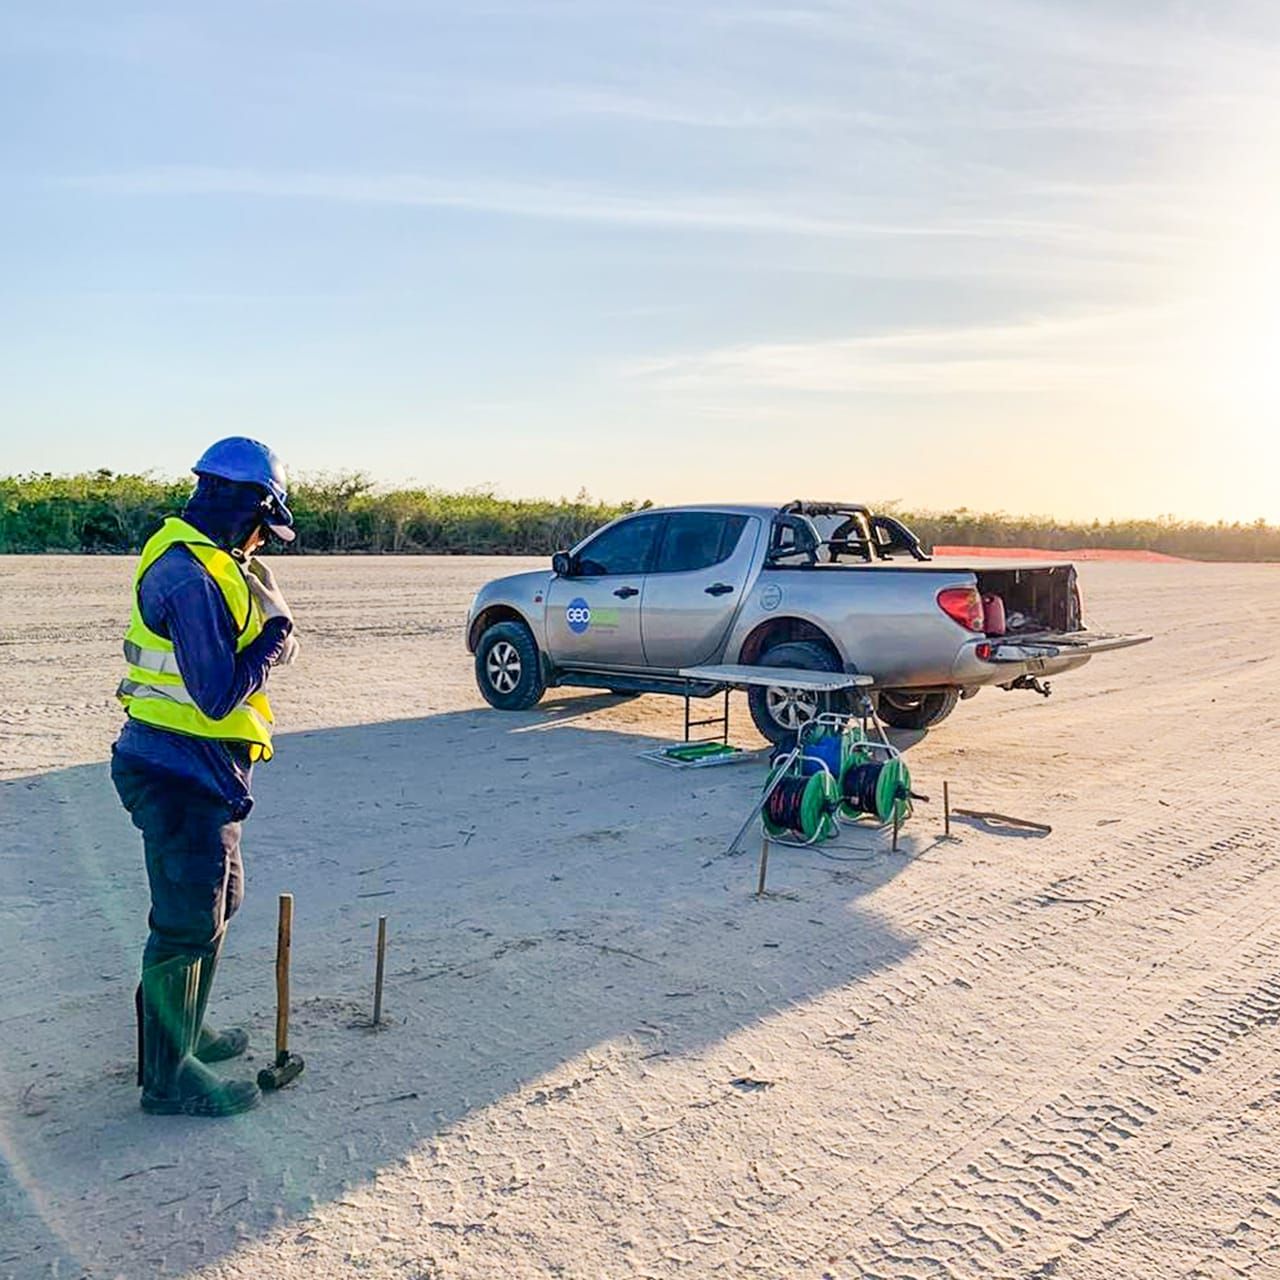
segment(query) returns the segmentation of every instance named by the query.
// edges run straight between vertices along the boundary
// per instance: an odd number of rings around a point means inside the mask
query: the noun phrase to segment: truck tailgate
[[[1079,632],[1039,637],[1001,639],[992,643],[988,661],[999,663],[1022,663],[1065,658],[1089,657],[1099,653],[1136,646],[1150,641],[1153,637],[1147,634],[1134,634],[1112,635],[1097,633]]]

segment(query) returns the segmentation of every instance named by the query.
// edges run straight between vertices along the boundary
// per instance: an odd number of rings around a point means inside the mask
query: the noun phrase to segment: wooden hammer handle
[[[293,913],[293,895],[288,893],[282,893],[279,898],[276,969],[277,1007],[275,1046],[278,1058],[287,1052],[290,992],[289,975]]]
[[[1046,834],[1052,834],[1052,826],[1004,814],[994,811],[985,811],[957,807],[950,810],[954,814],[989,822],[996,822]]]

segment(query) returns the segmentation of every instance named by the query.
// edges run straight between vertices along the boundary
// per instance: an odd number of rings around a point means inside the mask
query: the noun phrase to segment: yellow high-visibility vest
[[[261,608],[248,587],[241,564],[192,525],[177,517],[169,517],[143,547],[134,580],[132,612],[123,645],[128,671],[115,693],[131,718],[159,728],[198,737],[248,744],[251,760],[268,760],[272,757],[271,730],[274,719],[267,697],[262,691],[251,694],[223,718],[214,720],[203,713],[185,688],[172,642],[152,631],[144,622],[139,603],[139,586],[145,573],[163,553],[176,544],[185,546],[218,586],[237,629],[237,652],[241,651],[262,633],[264,619]]]

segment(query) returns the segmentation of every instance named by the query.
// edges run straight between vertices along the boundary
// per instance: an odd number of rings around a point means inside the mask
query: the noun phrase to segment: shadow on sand
[[[481,711],[289,735],[257,780],[258,807],[244,829],[248,901],[233,925],[211,1013],[252,1029],[253,1062],[228,1064],[228,1074],[254,1070],[268,1059],[275,997],[272,973],[276,893],[296,894],[293,1045],[309,1063],[303,1079],[244,1118],[219,1122],[144,1117],[133,1085],[131,995],[145,922],[145,885],[137,839],[100,764],[0,784],[0,954],[6,979],[0,994],[0,1276],[171,1275],[211,1261],[357,1186],[464,1118],[604,1042],[630,1044],[636,1056],[691,1054],[770,1014],[893,964],[910,948],[858,902],[909,864],[928,838],[906,834],[898,856],[877,836],[861,837],[866,853],[836,864],[810,851],[775,852],[766,899],[754,899],[756,841],[748,838],[739,857],[722,853],[761,784],[764,765],[670,772],[635,758],[653,739],[589,728],[588,714],[611,698],[566,698],[518,716]],[[391,918],[385,1029],[369,1031],[373,924],[380,912]]]

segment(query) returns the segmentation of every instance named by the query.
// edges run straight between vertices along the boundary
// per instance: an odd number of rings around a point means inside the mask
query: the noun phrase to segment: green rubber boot
[[[205,1015],[221,949],[220,941],[213,954],[202,958],[200,971],[196,1021],[199,1028],[194,1055],[199,1061],[207,1064],[231,1059],[245,1053],[249,1045],[249,1038],[246,1031],[239,1027],[214,1030],[205,1023]]]
[[[184,954],[144,970],[141,985],[142,1072],[142,1110],[155,1114],[180,1114],[212,1117],[233,1115],[252,1109],[261,1100],[257,1085],[248,1081],[223,1081],[193,1056],[197,1038],[201,958]]]

